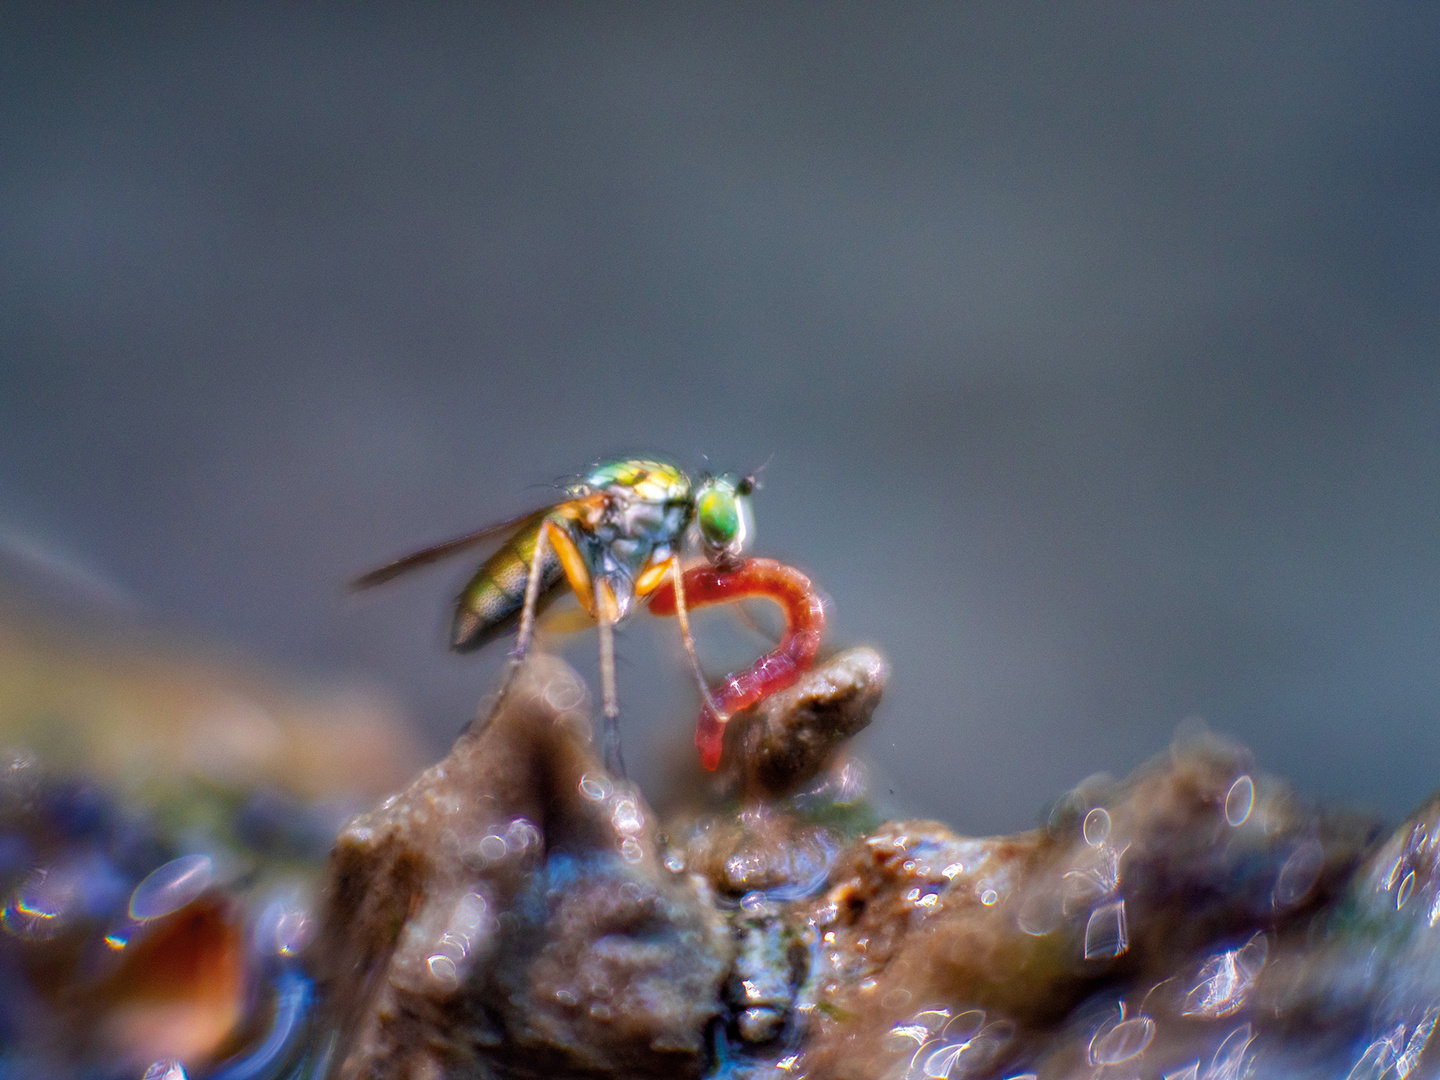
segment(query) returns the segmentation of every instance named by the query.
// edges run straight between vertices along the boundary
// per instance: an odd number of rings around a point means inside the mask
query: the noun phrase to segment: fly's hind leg
[[[550,535],[553,525],[547,518],[539,527],[530,560],[516,643],[509,652],[506,667],[491,712],[498,711],[527,653],[533,633],[536,609],[545,558],[550,546]]]
[[[536,619],[536,612],[546,557],[552,548],[559,558],[568,582],[585,607],[589,610],[590,582],[583,560],[565,529],[554,520],[546,518],[539,527],[529,565],[517,639],[509,654],[507,665],[495,702],[496,709],[503,701],[516,673],[527,655],[533,636]]]
[[[603,747],[604,760],[607,771],[622,779],[626,776],[618,721],[619,711],[614,668],[614,626],[618,618],[617,604],[611,587],[603,577],[595,581],[594,604],[599,627],[600,667],[604,722]]]

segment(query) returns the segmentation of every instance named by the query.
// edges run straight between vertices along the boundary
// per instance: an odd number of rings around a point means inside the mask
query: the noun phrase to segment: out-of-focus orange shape
[[[172,1057],[188,1064],[212,1059],[243,1018],[246,994],[244,937],[234,909],[219,899],[200,899],[151,928],[127,947],[121,965],[100,990],[98,1025],[102,1039],[118,1058],[143,1064]]]

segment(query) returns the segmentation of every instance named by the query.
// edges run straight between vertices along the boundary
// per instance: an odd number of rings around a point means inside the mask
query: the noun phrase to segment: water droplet
[[[543,695],[545,702],[557,712],[563,712],[574,708],[580,704],[584,694],[584,689],[575,678],[556,676],[546,685]]]
[[[1156,1026],[1151,1018],[1142,1015],[1120,1021],[1101,1028],[1092,1039],[1089,1048],[1090,1062],[1094,1065],[1112,1065],[1127,1061],[1141,1054],[1153,1039]]]
[[[1264,934],[1256,932],[1243,947],[1214,954],[1201,968],[1197,982],[1187,994],[1182,1015],[1217,1019],[1232,1015],[1244,1007],[1268,955],[1268,940]]]
[[[1413,1031],[1407,1046],[1396,1063],[1397,1076],[1402,1080],[1414,1070],[1430,1039],[1440,1015],[1440,1008],[1431,1007],[1424,1015]]]
[[[956,862],[948,865],[941,871],[942,876],[948,879],[952,879],[958,874],[964,871],[964,867],[962,863]]]
[[[201,895],[210,886],[213,876],[213,861],[209,855],[193,854],[175,859],[159,867],[144,879],[133,891],[129,906],[130,918],[143,921],[165,916],[185,906]]]
[[[945,1045],[927,1055],[923,1067],[923,1076],[932,1080],[942,1080],[949,1077],[957,1059],[966,1047],[965,1043]]]
[[[454,986],[458,984],[458,974],[455,961],[450,956],[441,953],[429,957],[427,964],[432,976],[439,982],[447,986]]]
[[[987,907],[993,906],[998,902],[999,896],[998,892],[992,888],[988,888],[982,893],[980,899],[982,904]]]
[[[612,789],[609,779],[602,774],[585,773],[581,778],[578,786],[581,796],[591,801],[602,801],[609,797]]]
[[[1222,1042],[1217,1050],[1205,1075],[1206,1080],[1241,1080],[1248,1072],[1247,1050],[1254,1037],[1252,1033],[1251,1025],[1247,1023],[1231,1031]]]
[[[1404,1024],[1397,1026],[1368,1045],[1349,1074],[1346,1080],[1378,1080],[1391,1072],[1399,1057],[1404,1034]]]
[[[187,1075],[181,1062],[171,1059],[156,1062],[146,1069],[141,1080],[187,1080]]]
[[[32,875],[25,884],[16,889],[0,917],[6,932],[23,939],[44,940],[59,932],[67,911],[73,906],[75,898],[75,882],[72,876],[41,870]]]
[[[280,955],[288,957],[299,955],[313,935],[313,925],[304,911],[288,911],[279,916],[275,925],[275,936],[276,952]]]
[[[590,1005],[589,1011],[590,1015],[596,1019],[601,1020],[607,1020],[611,1018],[613,1014],[611,1007],[607,1004],[603,1002],[595,1002]]]
[[[488,860],[498,860],[504,858],[508,851],[508,846],[504,838],[496,834],[489,834],[482,838],[478,846],[479,853]]]
[[[941,1034],[946,1038],[955,1040],[968,1041],[972,1039],[981,1031],[984,1026],[987,1014],[984,1010],[970,1009],[957,1014],[946,1022],[941,1030]]]
[[[1058,927],[1063,918],[1061,897],[1057,891],[1033,888],[1022,902],[1017,918],[1018,925],[1023,932],[1032,936],[1043,936],[1052,932]]]
[[[1278,908],[1289,907],[1299,902],[1310,892],[1320,875],[1324,861],[1324,852],[1319,840],[1309,839],[1299,843],[1282,866],[1272,893],[1272,903]]]
[[[1084,942],[1084,958],[1088,960],[1095,959],[1112,959],[1125,953],[1128,949],[1128,936],[1124,900],[1120,899],[1097,907],[1091,914],[1087,923]]]
[[[903,988],[895,988],[886,992],[881,1001],[882,1006],[887,1009],[896,1010],[903,1008],[910,1003],[912,995],[909,991]]]
[[[1089,811],[1084,820],[1082,831],[1085,842],[1092,847],[1097,848],[1104,844],[1109,837],[1112,825],[1111,817],[1105,809],[1097,807]]]
[[[1415,873],[1412,868],[1406,875],[1400,884],[1396,899],[1396,905],[1397,911],[1403,908],[1411,893],[1415,879]]]
[[[564,989],[556,990],[555,996],[556,1000],[561,1004],[568,1007],[573,1006],[577,1003],[577,998],[575,994],[568,990]]]
[[[1199,1060],[1197,1059],[1194,1063],[1182,1069],[1172,1073],[1167,1073],[1163,1075],[1163,1080],[1198,1080]]]
[[[542,836],[538,828],[525,817],[517,817],[511,821],[505,832],[505,838],[508,849],[515,851],[523,852],[540,845],[542,841]]]
[[[638,864],[643,858],[643,849],[640,843],[632,837],[627,837],[620,846],[620,853],[625,861],[632,864]]]
[[[635,833],[642,829],[644,822],[643,813],[635,799],[627,797],[617,800],[611,815],[612,822],[617,831],[624,833]]]
[[[469,892],[462,897],[452,914],[448,929],[452,933],[469,936],[475,935],[484,923],[488,905],[484,897],[476,892]]]
[[[1224,805],[1226,821],[1231,827],[1238,827],[1249,818],[1254,804],[1254,782],[1248,774],[1242,774],[1231,786],[1226,796]]]
[[[664,864],[669,871],[677,874],[683,871],[686,865],[683,855],[677,851],[671,850],[665,855]]]

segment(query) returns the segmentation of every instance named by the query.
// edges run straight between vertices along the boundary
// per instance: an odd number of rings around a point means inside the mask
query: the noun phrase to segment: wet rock
[[[745,898],[732,920],[737,946],[735,961],[726,988],[727,1001],[734,1013],[737,1036],[747,1043],[763,1044],[775,1039],[788,1019],[795,996],[795,990],[806,968],[804,945],[796,927],[790,924],[781,904],[752,895]]]
[[[836,857],[849,838],[844,831],[826,823],[808,820],[785,808],[756,802],[737,813],[710,816],[677,828],[682,838],[685,866],[703,876],[720,895],[735,900],[753,892],[779,899],[795,899],[813,894],[822,889]]]
[[[811,906],[817,957],[810,981],[814,1019],[800,1064],[810,1077],[861,1078],[946,1066],[937,1076],[979,1073],[1045,1045],[1032,1034],[1060,1024],[1080,1003],[1106,986],[1153,987],[1181,975],[1200,977],[1203,957],[1217,945],[1294,924],[1332,898],[1359,858],[1367,833],[1361,823],[1324,823],[1298,803],[1281,784],[1254,771],[1241,750],[1212,739],[1191,741],[1121,784],[1100,778],[1079,788],[1057,806],[1046,829],[1010,837],[967,840],[930,821],[892,823],[852,845],[837,861],[827,893]],[[1234,984],[1255,962],[1255,950],[1231,956],[1226,969]],[[1132,1025],[1112,1037],[1125,1048],[1141,1029]]]
[[[702,875],[721,896],[736,899],[758,892],[772,899],[793,900],[820,892],[837,855],[861,827],[874,824],[865,801],[864,770],[843,755],[843,743],[868,725],[888,678],[888,665],[874,649],[858,648],[845,651],[803,676],[793,687],[774,695],[733,721],[729,781],[739,793],[739,805],[672,819],[669,829],[688,869]]]
[[[704,1029],[720,1009],[720,987],[731,960],[731,938],[699,878],[670,871],[660,861],[653,814],[634,788],[608,777],[592,749],[584,686],[558,661],[537,655],[519,673],[504,703],[488,724],[463,734],[447,758],[376,810],[355,819],[343,830],[332,855],[323,932],[314,961],[339,1043],[337,1075],[347,1077],[472,1076],[679,1077],[698,1074],[705,1060]]]
[[[860,647],[847,650],[802,675],[794,685],[771,696],[733,721],[732,751],[727,757],[744,790],[754,796],[785,796],[809,783],[824,769],[839,747],[869,724],[888,678],[888,663],[875,649]]]

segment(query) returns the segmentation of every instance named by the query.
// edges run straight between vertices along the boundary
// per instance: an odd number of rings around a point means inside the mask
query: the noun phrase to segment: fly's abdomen
[[[527,576],[543,517],[539,515],[501,546],[479,569],[459,595],[452,628],[452,648],[458,651],[468,651],[478,648],[509,630],[518,621],[524,602]],[[552,598],[564,577],[562,565],[553,550],[548,550],[542,562],[537,612]]]

